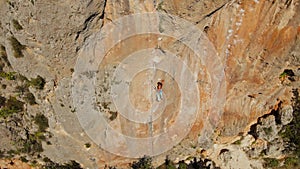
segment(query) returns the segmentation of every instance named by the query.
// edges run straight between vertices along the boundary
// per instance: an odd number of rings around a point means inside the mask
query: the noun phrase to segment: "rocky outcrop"
[[[107,166],[116,166],[127,167],[134,159],[114,155],[102,149],[90,139],[82,128],[76,116],[76,108],[72,103],[72,76],[77,58],[93,36],[106,25],[112,23],[117,19],[127,15],[146,12],[162,12],[178,16],[189,21],[205,34],[213,45],[219,58],[225,66],[226,101],[220,117],[211,112],[209,106],[214,91],[211,91],[213,84],[208,67],[195,58],[192,51],[186,46],[171,38],[154,36],[143,36],[130,38],[116,46],[107,54],[106,59],[99,69],[99,73],[106,73],[109,77],[113,75],[114,66],[132,52],[149,47],[157,48],[158,42],[160,50],[170,51],[176,54],[192,66],[199,78],[198,87],[201,92],[199,104],[202,110],[201,115],[197,117],[191,131],[184,140],[167,152],[153,158],[153,162],[157,166],[162,163],[167,155],[174,161],[186,160],[191,157],[206,154],[207,158],[213,159],[220,168],[237,168],[236,162],[249,168],[262,168],[261,161],[251,159],[262,156],[272,158],[280,157],[284,149],[283,142],[278,135],[284,125],[290,123],[293,118],[291,105],[292,89],[299,88],[300,71],[300,38],[299,17],[300,5],[298,0],[271,1],[263,0],[244,1],[224,0],[215,1],[203,0],[190,0],[140,1],[132,0],[110,1],[87,1],[73,0],[50,2],[35,0],[21,0],[0,1],[0,44],[6,52],[8,64],[3,68],[5,72],[17,72],[31,79],[39,75],[45,79],[46,83],[43,90],[32,88],[28,89],[34,96],[38,105],[26,104],[24,112],[28,114],[25,118],[41,113],[49,118],[50,145],[42,141],[44,151],[40,154],[48,157],[53,161],[63,163],[71,160],[75,160],[81,163],[83,167],[96,168],[103,168]],[[150,135],[149,126],[145,125],[136,126],[120,116],[112,103],[102,102],[109,91],[105,85],[110,83],[109,79],[100,83],[97,93],[101,102],[96,107],[103,109],[106,120],[119,131],[123,132],[132,137],[146,137]],[[12,122],[6,123],[1,123],[0,136],[13,136],[15,131],[19,138],[27,139],[25,127],[36,130],[29,120],[23,119],[21,124]],[[142,72],[133,83],[131,98],[134,104],[140,109],[147,109],[149,105],[143,90],[133,90],[141,86],[148,87],[143,78],[148,72]],[[176,112],[181,95],[177,83],[173,84],[164,89],[168,95],[168,113]],[[8,86],[7,90],[1,90],[1,95],[8,97],[14,94],[14,82],[3,79],[0,83]],[[175,113],[174,117],[163,114],[170,119],[165,121],[159,121],[154,125],[158,132],[169,126],[176,117]],[[163,76],[170,85],[173,79],[168,75],[160,72],[155,77]],[[0,141],[1,147],[10,146],[5,138]],[[15,52],[21,52],[24,56],[15,58]],[[17,48],[12,44],[11,37],[16,39]],[[9,125],[14,132],[9,132],[5,125]],[[241,144],[230,144],[240,139]],[[165,27],[170,30],[176,28]]]
[[[284,68],[290,67],[296,70],[300,62],[295,62],[295,58],[291,57],[294,46],[297,46],[297,37],[299,33],[297,24],[294,21],[298,19],[293,11],[299,8],[295,3],[286,4],[282,2],[254,1],[247,3],[242,1],[225,6],[231,10],[222,9],[219,16],[215,15],[212,19],[211,23],[213,24],[208,31],[208,35],[216,45],[216,47],[227,62],[226,76],[227,84],[227,102],[223,118],[224,124],[223,135],[229,135],[236,134],[241,131],[260,115],[270,112],[272,108],[276,107],[277,98],[278,99],[288,103],[292,94],[287,86],[281,86],[278,76],[282,73]],[[220,19],[226,15],[229,19]]]
[[[286,125],[290,123],[293,119],[293,109],[291,105],[287,106],[279,110],[281,111],[279,111],[280,119],[282,121],[280,121],[282,125]]]

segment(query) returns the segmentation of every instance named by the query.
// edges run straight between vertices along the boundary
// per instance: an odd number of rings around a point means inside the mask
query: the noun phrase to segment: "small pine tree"
[[[150,157],[144,156],[144,157],[139,160],[140,161],[135,162],[131,165],[132,169],[154,169],[154,167],[152,165],[152,159]]]

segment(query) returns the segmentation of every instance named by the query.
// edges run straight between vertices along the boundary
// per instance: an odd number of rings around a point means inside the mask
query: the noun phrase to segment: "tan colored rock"
[[[279,77],[285,68],[299,70],[300,54],[299,0],[291,1],[276,1],[272,2],[264,0],[256,1],[229,1],[225,0],[211,1],[207,0],[199,1],[189,0],[143,1],[130,0],[112,1],[95,1],[83,2],[78,0],[74,1],[45,2],[41,1],[11,1],[13,5],[0,0],[1,15],[0,34],[0,43],[7,48],[8,57],[14,70],[23,74],[29,78],[40,75],[46,78],[47,83],[44,91],[35,91],[38,98],[39,110],[49,117],[50,130],[53,134],[52,145],[43,145],[45,150],[43,154],[55,161],[60,162],[75,160],[81,163],[84,167],[97,168],[102,168],[106,165],[127,167],[133,159],[116,156],[100,148],[84,132],[74,112],[76,108],[72,105],[71,84],[72,69],[76,63],[77,57],[89,38],[106,25],[123,16],[136,13],[160,11],[179,16],[195,24],[199,29],[204,31],[216,49],[218,55],[226,64],[226,103],[222,116],[219,118],[209,110],[209,100],[212,95],[210,75],[205,65],[201,65],[199,60],[195,60],[193,52],[188,48],[172,38],[164,38],[160,44],[162,49],[166,49],[177,54],[188,63],[193,66],[194,71],[202,69],[197,74],[199,78],[199,89],[201,93],[199,105],[203,106],[203,112],[197,119],[188,136],[182,141],[182,145],[177,145],[169,151],[154,158],[154,163],[159,164],[163,162],[166,155],[170,155],[171,159],[183,158],[197,154],[195,147],[207,147],[207,156],[216,160],[219,165],[225,168],[237,168],[244,166],[249,168],[251,164],[261,167],[257,161],[249,161],[248,157],[239,149],[235,147],[229,147],[231,153],[225,153],[222,157],[218,157],[220,149],[227,147],[223,145],[212,147],[216,140],[221,144],[231,143],[237,134],[248,132],[252,123],[256,122],[257,118],[272,111],[277,110],[280,102],[290,105],[291,91],[292,87],[299,87],[299,83],[281,83]],[[131,38],[111,50],[101,68],[117,63],[125,56],[139,49],[150,47],[157,47],[159,37],[155,36],[148,37],[144,36]],[[149,137],[148,125],[133,125],[118,114],[114,121],[109,121],[116,129],[132,136]],[[132,103],[140,109],[147,110],[150,106],[148,95],[139,89],[131,93],[138,96],[131,96]],[[24,58],[14,58],[11,46],[7,39],[12,36],[16,37],[22,44],[27,45],[24,51]],[[175,84],[165,89],[171,101],[168,113],[175,111],[180,95]],[[163,124],[163,120],[157,122],[154,126],[158,132],[172,125],[172,119],[176,118],[175,112],[168,124]],[[17,31],[10,22],[12,18],[17,19],[24,30]],[[132,88],[136,88],[143,85],[144,78],[139,76],[134,81]],[[205,127],[212,128],[207,133],[218,131],[215,135],[208,135],[206,140],[198,139],[203,137]],[[111,113],[106,109],[104,116],[109,120]],[[88,142],[93,144],[89,150],[83,146]],[[171,78],[162,73],[167,83],[171,82]],[[254,143],[260,151],[264,143]],[[100,85],[98,93],[106,97]],[[113,106],[107,105],[112,111],[116,111]],[[237,166],[233,164],[242,161],[241,165]],[[259,155],[254,151],[253,157]],[[224,161],[229,162],[226,167]],[[233,158],[228,161],[228,156]],[[291,120],[287,117],[286,122]],[[207,123],[212,125],[207,127]]]
[[[13,160],[15,159],[9,160],[2,160],[4,159],[0,160],[0,168],[16,169],[34,169],[37,167],[33,167],[28,164],[23,162],[19,160]]]
[[[285,106],[287,107],[282,107],[284,108],[280,109],[279,113],[281,117],[280,119],[283,126],[284,125],[285,125],[291,122],[293,118],[293,110],[292,106]]]

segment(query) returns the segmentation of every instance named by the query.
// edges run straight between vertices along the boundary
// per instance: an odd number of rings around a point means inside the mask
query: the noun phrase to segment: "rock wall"
[[[47,2],[38,0],[27,0],[17,1],[0,1],[0,13],[1,17],[0,32],[0,44],[5,47],[11,67],[5,70],[18,72],[28,78],[33,78],[39,75],[46,79],[46,84],[43,90],[30,90],[35,94],[37,106],[26,105],[26,112],[34,111],[33,115],[40,112],[49,118],[49,131],[54,135],[50,139],[51,145],[43,143],[43,156],[47,156],[53,161],[62,163],[71,160],[81,163],[83,167],[96,168],[103,168],[107,166],[127,167],[134,159],[126,158],[114,155],[102,149],[91,140],[82,129],[76,116],[76,108],[72,103],[71,79],[75,64],[82,48],[84,48],[90,38],[104,26],[125,15],[147,12],[163,12],[178,16],[189,21],[202,30],[214,46],[219,58],[224,62],[226,79],[226,103],[221,117],[214,119],[205,119],[211,113],[208,109],[199,117],[188,136],[179,144],[169,151],[153,158],[154,165],[162,164],[166,156],[175,161],[185,160],[193,156],[201,156],[204,152],[222,168],[235,167],[232,161],[225,165],[228,155],[227,151],[219,154],[221,149],[228,149],[234,158],[242,150],[235,145],[226,147],[226,145],[235,141],[237,137],[243,135],[247,138],[242,145],[249,146],[253,139],[248,133],[259,117],[281,108],[288,109],[291,104],[292,88],[299,88],[300,48],[300,5],[298,0],[271,1],[267,0],[200,0],[168,0],[146,1],[126,0],[98,1],[92,0],[84,2],[80,0]],[[126,47],[116,47],[106,56],[107,60],[103,65],[117,62],[120,55],[127,54],[137,49],[157,45],[156,35],[149,44],[150,37],[131,38],[126,41]],[[161,48],[176,53],[189,63],[199,63],[188,48],[171,38],[165,38],[161,43]],[[273,115],[260,120],[256,128],[260,134],[256,137],[270,141],[275,139],[265,135],[260,125],[271,127],[273,132],[277,132]],[[200,83],[198,88],[203,92],[200,105],[206,105],[211,94],[210,83]],[[213,133],[204,143],[200,138],[207,120],[216,125]],[[22,52],[24,56],[16,59],[10,37],[15,37],[25,48]],[[255,165],[258,169],[262,167],[259,161],[250,162],[246,154],[238,160],[245,162],[245,166]],[[292,70],[296,75],[291,79],[283,73],[287,69]],[[134,103],[143,109],[146,104],[133,97]],[[210,82],[208,73],[200,76],[203,82]],[[128,123],[116,116],[121,125],[128,127]],[[180,98],[180,93],[174,92],[170,97]],[[146,131],[148,126],[141,126],[140,131]],[[205,70],[205,65],[194,68]],[[135,85],[140,86],[142,80],[138,80]],[[285,121],[289,121],[289,116],[284,116]],[[165,77],[168,81],[172,81],[170,77]],[[2,133],[7,133],[7,129],[3,129]],[[8,94],[2,89],[1,94]],[[131,129],[124,127],[124,132]],[[92,147],[86,147],[87,142]],[[127,132],[128,135],[136,133]],[[177,85],[172,87],[177,90]],[[111,117],[108,112],[107,118]]]

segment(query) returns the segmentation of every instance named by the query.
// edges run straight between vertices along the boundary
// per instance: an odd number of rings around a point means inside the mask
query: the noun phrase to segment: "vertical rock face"
[[[227,64],[226,74],[227,88],[227,102],[224,114],[224,120],[225,126],[224,131],[224,135],[236,134],[257,117],[269,111],[276,105],[277,100],[285,101],[289,102],[289,98],[290,89],[280,84],[279,76],[285,68],[291,68],[296,70],[299,65],[299,57],[292,54],[296,46],[299,46],[299,18],[296,13],[299,8],[298,4],[287,1],[286,3],[280,2],[259,1],[246,2],[242,1],[226,6],[219,14],[212,17],[212,24],[208,30],[208,35],[216,45],[216,47],[220,53],[225,59]],[[229,19],[221,19],[225,17]]]
[[[129,0],[97,1],[91,0],[86,2],[75,0],[49,2],[37,0],[10,1],[0,1],[0,44],[6,48],[8,58],[13,70],[20,73],[29,78],[39,75],[46,79],[46,85],[43,91],[35,91],[39,108],[33,108],[29,105],[26,111],[37,110],[45,114],[49,119],[52,145],[43,144],[44,151],[42,154],[57,162],[64,162],[75,159],[85,167],[94,168],[104,168],[104,166],[116,166],[127,167],[133,159],[114,155],[100,148],[90,139],[82,128],[76,116],[76,108],[72,103],[72,75],[77,59],[92,37],[107,24],[113,23],[117,19],[127,15],[148,12],[162,12],[181,17],[196,26],[209,40],[216,50],[217,56],[224,66],[225,78],[221,84],[226,85],[225,102],[221,117],[213,118],[211,110],[207,105],[211,104],[213,81],[206,65],[195,57],[195,53],[185,45],[170,37],[161,37],[157,35],[143,35],[129,38],[118,44],[108,52],[99,68],[100,76],[105,78],[98,80],[99,84],[95,92],[99,97],[96,107],[102,111],[105,118],[114,129],[133,137],[145,138],[151,136],[148,124],[135,125],[119,114],[114,104],[108,101],[109,89],[115,67],[127,56],[136,51],[148,48],[158,48],[163,51],[171,51],[187,62],[199,79],[200,103],[202,114],[196,118],[191,131],[183,141],[169,151],[153,158],[156,165],[162,163],[167,154],[172,160],[184,160],[190,156],[198,155],[202,147],[207,148],[209,155],[224,167],[229,167],[223,165],[230,156],[236,156],[241,150],[232,152],[236,147],[229,147],[229,151],[224,152],[218,157],[219,150],[225,147],[219,146],[211,147],[215,143],[229,143],[239,134],[248,133],[251,125],[256,122],[257,118],[278,109],[280,104],[284,108],[280,110],[281,122],[284,126],[292,120],[291,106],[292,88],[299,88],[300,48],[300,0],[269,1],[265,0],[242,1],[218,0],[184,0],[145,1]],[[141,110],[148,110],[152,103],[147,100],[149,93],[138,87],[148,88],[152,87],[145,77],[151,76],[155,81],[161,77],[169,87],[164,86],[168,106],[162,119],[156,121],[152,127],[158,133],[171,126],[178,112],[181,97],[180,88],[168,74],[160,72],[152,76],[153,72],[146,70],[136,76],[130,87],[131,94],[129,98],[134,106]],[[257,138],[282,143],[272,136],[279,131],[274,115],[261,120],[257,128],[259,134]],[[15,50],[10,40],[13,36],[25,47],[22,51],[24,57],[18,58],[14,57]],[[201,136],[208,120],[212,131],[204,143]],[[271,145],[265,154],[271,155],[277,153]],[[265,149],[264,145],[260,145],[258,140],[254,146],[258,149]],[[245,165],[261,167],[258,163],[245,162]],[[250,156],[257,157],[257,152],[248,150]],[[286,69],[292,70],[293,76],[284,73]],[[234,167],[233,161],[229,161],[230,167]],[[85,143],[91,143],[91,147],[87,148]],[[246,154],[242,154],[243,159],[247,160]],[[3,129],[2,133],[7,133],[7,129]]]
[[[35,76],[36,72],[38,72],[44,77],[52,78],[60,74],[69,74],[73,64],[76,59],[76,53],[82,45],[85,38],[96,29],[96,30],[100,29],[102,22],[101,16],[103,12],[105,1],[95,2],[96,1],[85,2],[76,1],[72,1],[51,2],[34,1],[13,1],[1,2],[1,15],[4,16],[1,22],[1,36],[2,34],[1,43],[10,49],[9,37],[14,37],[22,44],[26,46],[24,54],[27,58],[21,58],[17,60],[9,54],[9,60],[16,71],[20,71],[29,76]],[[22,29],[18,30],[12,20],[18,22]],[[8,54],[12,53],[12,50],[8,50]],[[56,68],[52,67],[56,64]]]

